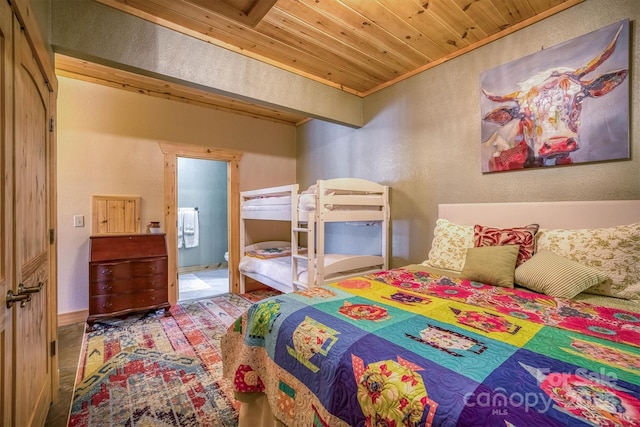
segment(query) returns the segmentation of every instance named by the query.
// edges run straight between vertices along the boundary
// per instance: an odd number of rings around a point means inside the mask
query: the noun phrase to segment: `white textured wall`
[[[58,310],[60,314],[88,309],[88,280],[89,238],[91,231],[91,198],[92,194],[137,195],[142,197],[141,223],[143,227],[151,221],[163,217],[163,155],[157,142],[164,141],[233,149],[246,152],[240,164],[240,184],[242,190],[274,185],[285,185],[295,181],[295,127],[270,122],[100,86],[59,76],[57,137],[58,143],[57,161],[58,221],[57,227],[58,245]],[[74,228],[73,215],[85,215],[85,228]]]
[[[588,0],[577,6],[365,98],[365,126],[359,130],[319,121],[309,122],[298,130],[298,180],[302,186],[320,178],[351,176],[374,180],[391,186],[392,239],[393,266],[422,261],[427,257],[439,203],[624,199],[640,199],[640,118],[640,35],[637,28],[640,11],[638,0]],[[631,102],[631,159],[598,163],[488,174],[481,174],[480,157],[480,102],[479,75],[484,71],[593,31],[624,19],[631,19]]]

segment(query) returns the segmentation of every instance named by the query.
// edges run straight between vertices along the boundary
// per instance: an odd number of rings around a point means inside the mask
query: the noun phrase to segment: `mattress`
[[[292,260],[290,256],[276,257],[268,259],[263,259],[252,256],[245,256],[240,259],[239,267],[240,273],[252,273],[261,275],[283,284],[287,284],[290,288],[292,281]],[[308,282],[307,269],[307,260],[300,260],[298,264],[298,280],[304,282]],[[343,260],[349,257],[348,255],[334,254],[325,254],[325,267],[338,261]]]

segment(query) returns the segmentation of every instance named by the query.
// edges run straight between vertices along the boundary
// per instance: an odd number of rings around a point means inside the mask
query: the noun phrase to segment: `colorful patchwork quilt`
[[[221,338],[225,375],[232,380],[239,400],[265,392],[274,415],[288,426],[519,426],[640,426],[640,314],[548,296],[519,289],[510,289],[403,268],[350,279],[297,293],[279,295],[254,304]]]

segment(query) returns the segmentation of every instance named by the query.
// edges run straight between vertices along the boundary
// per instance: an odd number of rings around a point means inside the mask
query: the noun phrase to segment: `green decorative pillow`
[[[640,223],[605,228],[585,229],[541,229],[536,235],[536,249],[546,249],[584,265],[594,268],[606,274],[612,280],[586,290],[587,293],[613,296],[631,299],[640,300]]]
[[[436,226],[434,230],[434,236],[427,260],[422,264],[448,270],[461,271],[464,265],[466,249],[474,246],[474,227],[469,225],[461,225],[453,223],[440,217],[436,222]]]
[[[545,249],[540,249],[529,260],[519,266],[515,271],[515,283],[534,291],[555,297],[572,298],[589,288],[596,285],[609,281],[609,277],[604,273],[591,267],[586,266]]]
[[[474,281],[501,287],[513,288],[514,284],[514,274],[520,246],[518,245],[502,245],[500,246],[488,246],[468,248],[466,252],[466,258],[464,267],[461,273],[461,277]]]

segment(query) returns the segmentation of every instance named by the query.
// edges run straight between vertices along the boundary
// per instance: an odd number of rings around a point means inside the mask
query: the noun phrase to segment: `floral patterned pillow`
[[[477,247],[507,245],[520,245],[516,266],[518,266],[533,256],[535,247],[535,235],[539,228],[539,224],[530,224],[523,227],[501,228],[490,227],[481,225],[475,225],[474,230],[474,245]]]
[[[423,264],[425,265],[448,270],[453,270],[459,272],[463,269],[466,257],[466,249],[474,246],[473,241],[473,226],[467,225],[458,225],[440,217],[436,222],[436,226],[434,230],[434,236],[428,258]]]
[[[546,249],[590,267],[598,269],[607,275],[611,280],[611,284],[600,285],[589,288],[585,292],[594,294],[614,296],[629,299],[640,300],[640,223],[607,228],[589,229],[541,229],[536,236],[537,250]]]

